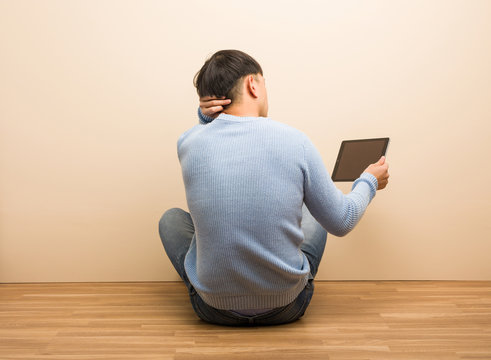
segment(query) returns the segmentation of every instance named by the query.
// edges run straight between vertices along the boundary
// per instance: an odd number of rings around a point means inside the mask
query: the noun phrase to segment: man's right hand
[[[376,177],[378,182],[378,190],[384,189],[387,186],[388,182],[389,175],[388,170],[388,164],[386,161],[385,156],[382,156],[377,162],[368,166],[364,172],[366,172],[370,173]]]
[[[225,96],[221,97],[205,96],[200,98],[200,106],[201,112],[205,115],[210,117],[215,118],[223,111],[223,106],[229,105],[232,101],[229,99],[225,99]]]

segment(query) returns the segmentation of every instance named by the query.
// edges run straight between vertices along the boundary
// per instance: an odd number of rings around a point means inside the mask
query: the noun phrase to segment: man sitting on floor
[[[176,208],[166,211],[159,221],[159,233],[167,255],[188,288],[193,309],[202,320],[212,323],[227,325],[270,325],[292,322],[303,316],[313,294],[315,276],[324,251],[328,232],[342,237],[355,227],[378,189],[383,189],[388,183],[388,166],[383,156],[377,163],[370,165],[354,183],[350,194],[343,194],[333,183],[316,148],[305,134],[291,127],[268,118],[268,99],[261,66],[249,55],[237,50],[224,50],[216,53],[207,60],[195,78],[195,85],[202,102],[198,112],[200,123],[182,134],[177,143],[178,155],[181,166],[189,212]]]

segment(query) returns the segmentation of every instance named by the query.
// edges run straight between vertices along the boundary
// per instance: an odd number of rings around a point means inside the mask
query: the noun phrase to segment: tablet
[[[389,137],[385,138],[362,139],[356,140],[348,140],[342,141],[334,169],[332,175],[332,180],[340,182],[343,181],[353,181],[357,179],[369,165],[378,161],[380,157],[386,154],[387,149],[389,142]]]

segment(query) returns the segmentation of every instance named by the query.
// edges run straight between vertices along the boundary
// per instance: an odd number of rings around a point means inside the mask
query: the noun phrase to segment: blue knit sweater
[[[202,299],[214,308],[232,310],[273,308],[283,306],[293,301],[305,286],[309,276],[309,262],[300,249],[304,237],[301,228],[302,206],[304,202],[315,219],[331,234],[343,236],[353,229],[376,193],[377,181],[373,175],[365,172],[355,181],[350,194],[343,194],[332,181],[319,153],[306,135],[300,131],[266,117],[239,117],[222,113],[214,120],[200,113],[200,123],[182,134],[177,144],[188,206],[196,231],[185,259],[185,269],[190,281]]]

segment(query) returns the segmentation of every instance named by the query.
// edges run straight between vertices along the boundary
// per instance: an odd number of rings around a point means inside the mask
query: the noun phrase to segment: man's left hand
[[[221,97],[208,96],[200,97],[200,106],[201,112],[205,115],[210,117],[215,118],[223,111],[223,107],[231,103],[231,99],[225,99],[225,96]]]

